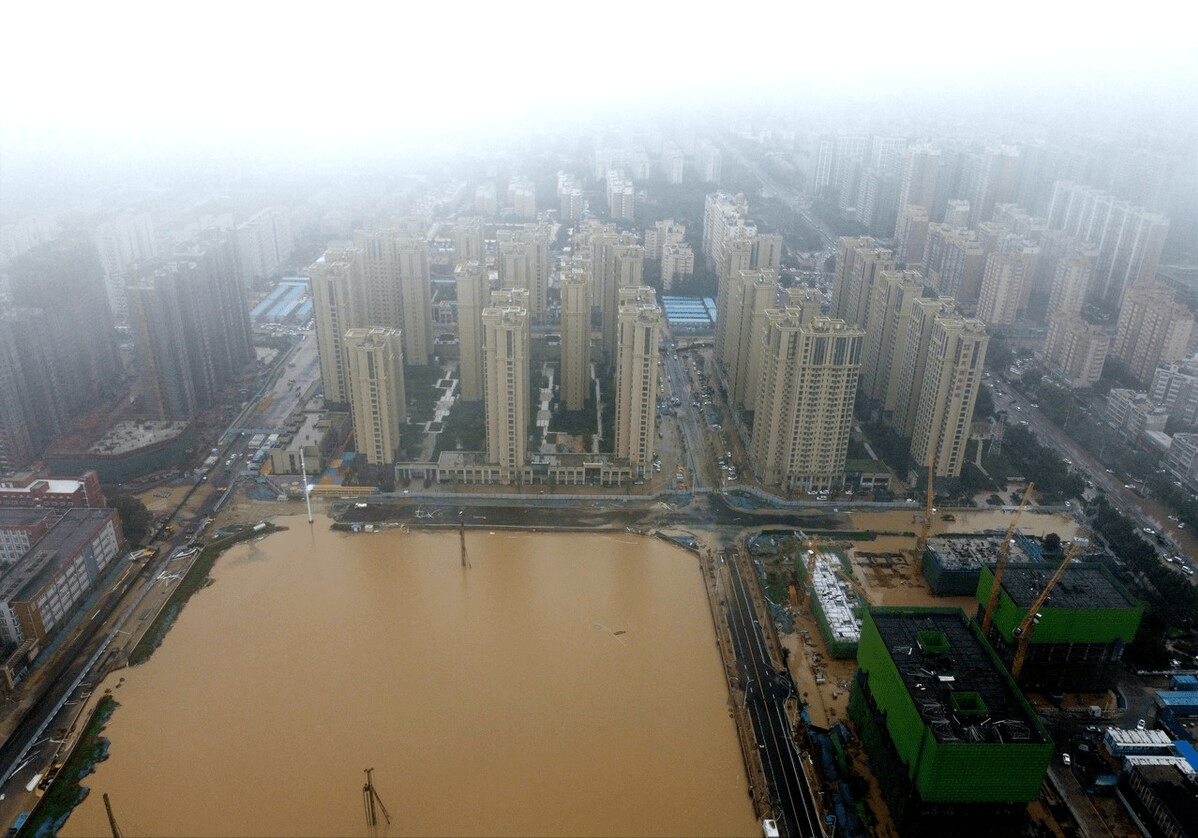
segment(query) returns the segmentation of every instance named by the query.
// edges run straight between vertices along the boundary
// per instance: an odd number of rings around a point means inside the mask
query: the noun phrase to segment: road
[[[793,695],[793,684],[788,674],[776,667],[761,625],[761,616],[752,593],[757,579],[745,580],[737,547],[726,549],[716,571],[727,574],[729,596],[725,603],[725,614],[737,665],[739,685],[743,695],[743,707],[753,728],[758,755],[768,788],[768,809],[778,825],[780,834],[792,838],[815,838],[823,835],[819,813],[807,774],[810,758],[799,750],[794,738],[794,723],[786,706]]]

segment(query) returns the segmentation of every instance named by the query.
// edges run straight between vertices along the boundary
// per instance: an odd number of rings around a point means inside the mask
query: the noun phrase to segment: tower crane
[[[1030,497],[1035,484],[1029,481],[1018,508],[1015,513],[999,548],[999,555],[981,627],[982,636],[988,636],[997,602],[1002,580],[1010,557],[1010,544],[1020,517]]]
[[[914,569],[917,574],[922,572],[922,558],[928,542],[934,514],[934,482],[933,453],[929,451],[927,470],[927,489],[924,519],[921,530],[916,542],[913,560]]]
[[[1080,545],[1073,543],[1067,551],[1061,563],[1042,591],[1037,596],[1030,606],[1027,614],[1018,626],[1013,630],[1012,634],[1017,643],[1017,648],[1011,669],[1011,677],[1018,679],[1027,656],[1033,630],[1040,618],[1039,610],[1043,605],[1073,559],[1080,549]]]
[[[373,768],[365,769],[366,781],[363,787],[363,800],[367,825],[371,827],[378,825],[378,815],[380,811],[387,824],[391,823],[390,815],[374,787],[372,780]]]
[[[123,834],[118,825],[112,810],[109,795],[105,792],[102,797],[113,838],[123,838]]]

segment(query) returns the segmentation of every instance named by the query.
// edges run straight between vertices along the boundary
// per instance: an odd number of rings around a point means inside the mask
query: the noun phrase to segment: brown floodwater
[[[108,793],[123,834],[168,836],[541,835],[758,835],[698,559],[659,541],[628,536],[468,531],[469,570],[461,566],[457,533],[340,534],[296,516],[279,521],[291,529],[228,551],[213,570],[214,584],[194,596],[151,661],[107,679],[120,705],[107,728],[111,754],[85,782],[92,791],[58,834],[65,836],[109,835],[101,794]],[[366,767],[392,822],[366,826],[362,796]]]

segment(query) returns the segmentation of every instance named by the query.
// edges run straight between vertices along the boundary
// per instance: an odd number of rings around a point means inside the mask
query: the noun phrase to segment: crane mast
[[[1029,482],[1026,488],[1018,508],[1011,521],[999,549],[999,555],[992,584],[983,618],[981,629],[983,636],[988,636],[995,610],[997,606],[999,592],[1010,554],[1010,544],[1020,517],[1029,499],[1035,483]]]
[[[1011,669],[1011,677],[1018,679],[1026,659],[1033,630],[1039,619],[1039,611],[1081,547],[1075,542],[1067,551],[1062,561],[1051,578],[1029,607],[1028,613],[1012,633],[1017,642],[1017,648]]]

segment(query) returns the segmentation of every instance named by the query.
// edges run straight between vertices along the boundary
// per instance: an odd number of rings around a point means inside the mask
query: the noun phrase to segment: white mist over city
[[[301,6],[278,3],[0,3],[0,825],[11,835],[480,835],[1009,836],[1198,834],[1198,87],[1197,12],[1158,1],[1118,9],[1053,3],[686,6],[635,2]]]

